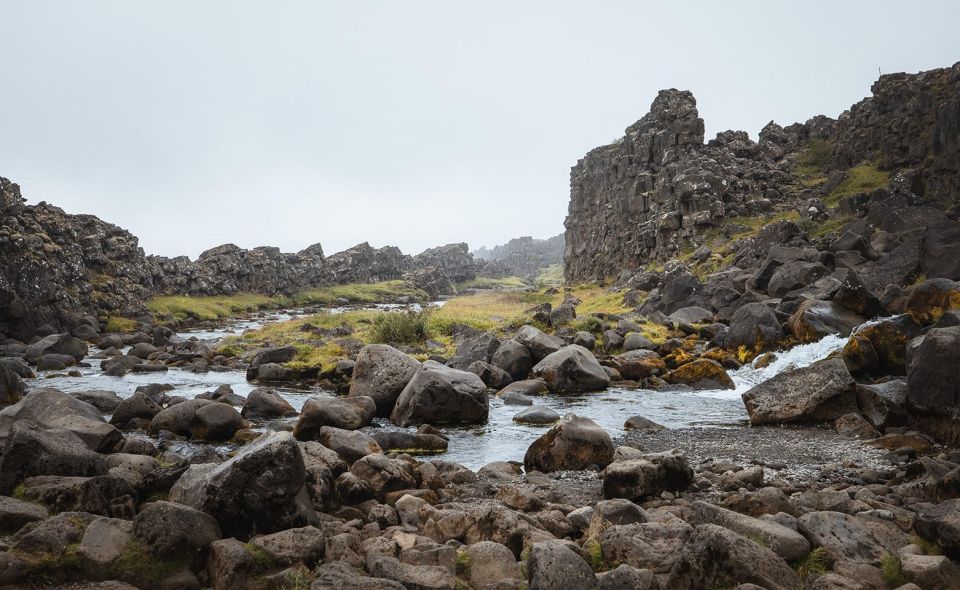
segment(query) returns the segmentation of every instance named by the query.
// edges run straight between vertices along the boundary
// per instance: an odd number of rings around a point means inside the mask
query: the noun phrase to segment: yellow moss
[[[430,316],[430,328],[433,333],[439,335],[450,335],[455,324],[464,324],[480,330],[491,330],[502,329],[508,326],[518,326],[530,320],[526,310],[547,300],[546,296],[538,292],[495,291],[457,297],[449,300]]]
[[[112,316],[107,319],[105,326],[105,332],[119,332],[128,333],[136,331],[138,324],[136,320],[131,319],[118,316]]]

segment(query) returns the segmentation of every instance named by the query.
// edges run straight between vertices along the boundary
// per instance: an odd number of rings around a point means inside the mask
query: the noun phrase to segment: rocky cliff
[[[564,246],[564,236],[561,234],[547,239],[537,239],[527,236],[511,239],[507,244],[498,245],[491,249],[481,248],[474,252],[474,256],[484,261],[477,271],[480,275],[493,278],[499,278],[507,276],[517,276],[529,279],[537,277],[543,268],[563,262]]]
[[[834,120],[821,116],[785,128],[770,122],[754,142],[742,131],[725,131],[704,145],[704,128],[691,93],[672,89],[659,92],[647,115],[626,129],[623,139],[591,151],[571,170],[571,197],[566,222],[565,274],[568,280],[605,278],[694,251],[710,231],[717,232],[740,217],[759,217],[794,210],[819,222],[828,212],[822,202],[817,202],[843,181],[847,170],[866,162],[886,173],[913,168],[911,190],[922,200],[955,207],[958,201],[960,125],[960,65],[913,75],[903,74],[883,76],[872,88],[874,94]],[[824,153],[819,164],[832,173],[826,183],[810,182],[803,167],[814,147]],[[810,215],[812,206],[820,215]]]

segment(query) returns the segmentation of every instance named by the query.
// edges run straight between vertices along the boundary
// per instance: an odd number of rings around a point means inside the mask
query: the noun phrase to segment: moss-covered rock
[[[668,383],[687,385],[695,389],[735,389],[735,384],[722,366],[717,361],[701,358],[687,363],[668,373],[665,379]]]

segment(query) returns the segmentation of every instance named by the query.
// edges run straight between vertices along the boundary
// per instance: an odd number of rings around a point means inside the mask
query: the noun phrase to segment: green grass
[[[456,553],[456,575],[461,578],[465,578],[469,577],[471,562],[470,558],[466,551],[462,550],[458,550]]]
[[[527,287],[529,285],[520,277],[513,276],[502,278],[494,278],[478,277],[472,280],[458,283],[455,286],[458,291],[466,289],[514,289]]]
[[[555,264],[541,269],[539,275],[536,277],[534,282],[539,286],[556,286],[562,284],[565,279],[562,264]]]
[[[337,285],[304,291],[297,294],[290,298],[290,304],[299,305],[334,304],[342,299],[354,304],[388,302],[396,301],[399,297],[408,297],[414,301],[428,301],[429,297],[427,293],[401,280],[394,280],[377,283],[363,284],[365,283]]]
[[[812,576],[825,574],[828,570],[830,563],[830,559],[826,549],[822,547],[818,547],[810,552],[806,557],[794,564],[794,569],[802,579],[806,579]]]
[[[374,318],[370,331],[370,341],[374,343],[391,344],[408,344],[424,342],[429,338],[429,326],[430,310],[416,311],[392,312],[380,313]]]
[[[137,330],[138,322],[135,320],[118,316],[110,316],[107,320],[105,326],[105,332],[112,332],[131,333]]]
[[[185,557],[160,559],[153,556],[136,541],[130,541],[110,567],[115,575],[127,578],[131,575],[137,579],[144,579],[154,582],[161,581],[175,573],[190,568],[190,559]]]
[[[926,555],[930,555],[935,556],[943,554],[942,549],[937,543],[929,541],[920,537],[915,537],[913,540],[914,544],[918,545],[924,553]]]
[[[178,320],[190,319],[205,320],[214,320],[229,317],[240,313],[249,312],[264,308],[278,306],[277,298],[251,293],[243,293],[226,296],[158,296],[147,301],[147,309],[156,317],[160,319],[172,318]]]
[[[269,569],[277,565],[276,558],[268,552],[262,548],[250,542],[243,544],[244,549],[252,556],[259,572],[261,571]]]
[[[867,193],[887,185],[890,176],[888,172],[880,170],[873,164],[865,163],[852,168],[847,171],[847,176],[843,182],[828,195],[824,199],[825,204],[830,207],[836,207],[842,199],[860,193]]]
[[[826,170],[832,155],[832,142],[820,139],[811,139],[806,149],[799,159],[796,168],[796,172],[801,184],[809,188],[823,185],[827,181]]]
[[[902,569],[902,565],[899,559],[892,555],[886,553],[881,561],[881,570],[882,578],[887,588],[892,590],[910,582],[910,578],[906,576]]]
[[[182,320],[190,318],[200,320],[215,320],[261,309],[311,305],[332,305],[344,300],[352,304],[393,302],[402,297],[407,297],[414,301],[428,301],[429,295],[403,281],[387,281],[378,283],[337,285],[304,291],[288,297],[247,293],[219,296],[158,296],[147,301],[147,308],[156,318]]]

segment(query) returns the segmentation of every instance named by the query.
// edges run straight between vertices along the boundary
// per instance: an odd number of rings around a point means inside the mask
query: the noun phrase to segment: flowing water
[[[740,394],[786,370],[809,365],[843,346],[847,339],[829,335],[818,342],[799,346],[777,354],[778,359],[763,369],[746,366],[730,374],[737,388],[730,390],[694,390],[675,389],[659,390],[611,388],[603,392],[569,396],[544,396],[535,399],[536,404],[548,407],[562,415],[571,412],[592,419],[613,436],[622,435],[624,422],[629,416],[640,415],[671,428],[692,427],[740,427],[747,423],[747,416]],[[120,377],[103,376],[97,359],[86,359],[90,366],[78,368],[80,377],[72,377],[56,372],[41,373],[28,383],[30,387],[53,387],[69,392],[99,389],[113,391],[122,397],[129,397],[138,386],[153,383],[165,383],[175,387],[173,394],[189,398],[227,384],[238,394],[245,397],[255,386],[246,381],[244,371],[194,373],[176,367],[159,373],[133,373]],[[498,398],[491,396],[489,422],[480,426],[444,428],[450,437],[449,451],[442,457],[474,469],[496,460],[522,460],[527,447],[550,427],[515,424],[511,419],[525,407],[505,404]],[[298,311],[271,312],[229,322],[222,329],[189,331],[178,334],[180,338],[193,338],[214,342],[226,336],[298,316]],[[280,386],[275,388],[297,411],[312,396],[335,396],[334,392],[317,387],[297,388]],[[377,419],[377,426],[394,429],[387,420]],[[390,309],[397,307],[383,305],[375,308]],[[344,309],[331,309],[330,313],[339,313]]]

